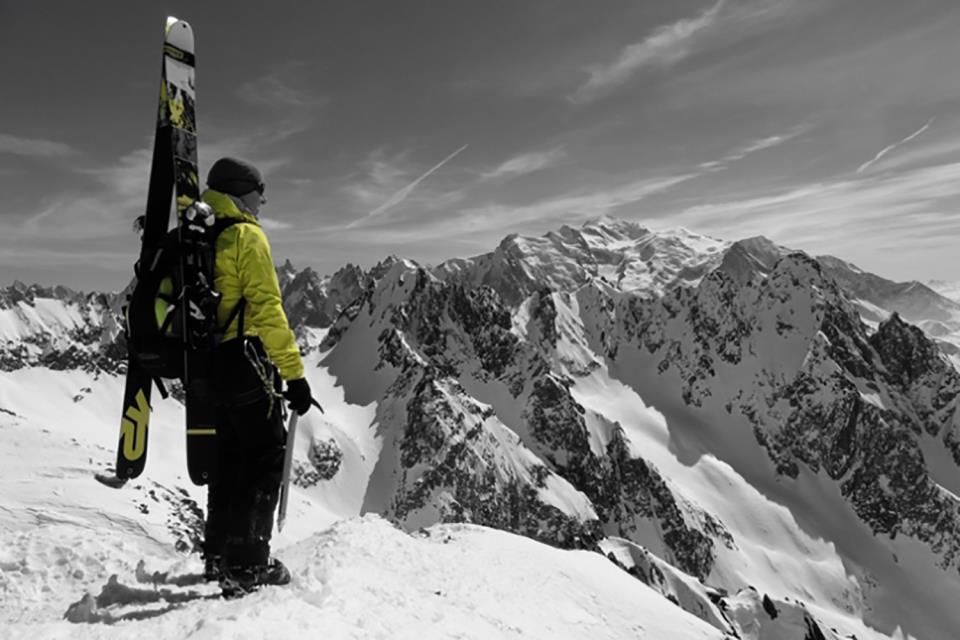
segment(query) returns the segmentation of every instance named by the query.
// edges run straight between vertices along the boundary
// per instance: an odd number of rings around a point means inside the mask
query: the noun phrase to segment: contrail
[[[365,216],[347,225],[347,228],[352,228],[364,221],[372,217],[376,217],[405,200],[413,191],[418,185],[451,161],[462,152],[467,149],[469,145],[465,144],[445,158],[409,184],[396,192],[392,195],[382,204],[377,207]]]
[[[884,157],[897,148],[913,140],[925,132],[934,123],[934,118],[931,118],[925,125],[902,140],[888,146],[879,152],[874,158],[860,166],[855,173],[861,174],[873,165],[880,161]]]

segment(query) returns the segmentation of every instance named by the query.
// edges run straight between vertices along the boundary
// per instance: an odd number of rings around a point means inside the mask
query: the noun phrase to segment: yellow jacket
[[[217,325],[222,327],[242,297],[247,301],[244,316],[244,335],[259,337],[270,360],[275,364],[284,380],[291,380],[304,377],[304,368],[294,334],[290,329],[282,304],[280,289],[268,239],[254,216],[239,209],[229,196],[209,188],[202,194],[202,200],[213,208],[217,219],[228,218],[236,219],[250,224],[237,224],[229,227],[220,234],[216,242],[215,277],[215,288],[222,296],[217,312]],[[232,321],[225,334],[224,341],[236,338],[239,317]]]

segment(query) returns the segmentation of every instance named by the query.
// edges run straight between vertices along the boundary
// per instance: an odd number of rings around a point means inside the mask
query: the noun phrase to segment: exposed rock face
[[[119,296],[115,294],[83,294],[61,287],[46,288],[15,283],[0,292],[0,370],[10,371],[26,367],[39,366],[57,370],[78,369],[90,372],[104,371],[117,373],[125,370],[126,361],[119,315]]]
[[[706,418],[719,409],[729,416],[728,423],[746,428],[785,483],[812,473],[828,482],[870,532],[888,541],[906,537],[923,545],[943,570],[956,574],[960,566],[960,505],[954,494],[960,459],[957,454],[960,425],[960,380],[941,343],[895,314],[884,313],[863,322],[866,291],[846,291],[821,262],[756,238],[723,247],[688,278],[665,281],[611,280],[601,275],[585,230],[580,238],[555,234],[542,239],[508,238],[495,253],[445,266],[434,273],[450,282],[503,288],[520,344],[521,360],[539,366],[529,368],[521,397],[527,397],[520,427],[510,423],[537,456],[588,496],[606,532],[626,538],[644,527],[644,517],[657,513],[666,558],[692,575],[708,575],[720,549],[736,547],[736,538],[726,538],[722,521],[711,522],[707,511],[681,513],[676,535],[664,525],[669,508],[654,503],[657,470],[633,455],[624,467],[644,478],[641,489],[610,491],[618,448],[615,427],[597,434],[596,416],[586,416],[574,399],[563,400],[571,382],[605,366],[622,370],[621,362],[650,362],[654,378],[623,378],[643,398],[651,381],[665,397]],[[825,638],[830,631],[810,618],[809,635]],[[953,462],[939,462],[936,473],[929,460],[940,449]],[[578,255],[576,265],[561,264],[571,255]],[[873,290],[873,308],[883,301]],[[937,300],[921,290],[925,300]]]
[[[334,439],[313,440],[307,454],[309,465],[301,462],[295,462],[292,471],[292,477],[291,481],[294,485],[304,488],[314,487],[321,482],[334,478],[340,469],[343,457],[343,453]]]
[[[957,498],[941,490],[930,474],[920,447],[923,434],[939,439],[959,465],[957,424],[960,413],[960,376],[923,332],[894,315],[870,335],[853,306],[818,262],[802,254],[791,254],[779,261],[769,274],[734,280],[720,269],[708,275],[696,289],[675,289],[659,300],[647,302],[625,301],[617,310],[624,315],[622,339],[635,344],[659,361],[659,373],[675,372],[682,385],[678,392],[686,404],[702,408],[708,401],[744,415],[781,475],[797,478],[801,464],[816,473],[822,470],[838,483],[842,494],[872,531],[892,537],[907,535],[927,543],[944,565],[960,569],[960,523]],[[723,384],[723,378],[741,381],[736,387]]]
[[[530,317],[537,345],[513,333],[511,315],[494,290],[485,286],[473,289],[440,281],[418,266],[408,263],[391,270],[361,302],[356,317],[343,316],[330,333],[345,338],[350,330],[379,335],[377,370],[392,367],[400,372],[380,404],[389,408],[380,422],[386,445],[374,477],[387,479],[383,495],[367,497],[367,508],[385,511],[408,526],[421,526],[425,518],[466,521],[507,529],[561,546],[592,546],[604,530],[634,538],[645,523],[662,532],[662,542],[678,565],[701,578],[711,573],[715,541],[732,545],[732,539],[718,520],[678,495],[653,465],[633,453],[623,432],[610,424],[598,431],[585,422],[585,409],[570,395],[571,378],[553,367],[549,356],[558,342],[556,312],[550,292],[540,292]]]
[[[349,305],[361,296],[376,280],[378,269],[382,270],[382,263],[368,273],[357,266],[349,264],[339,270],[331,276],[321,277],[309,267],[299,272],[288,262],[279,270],[287,276],[281,279],[281,290],[284,300],[284,308],[294,329],[309,327],[325,328],[330,326]]]

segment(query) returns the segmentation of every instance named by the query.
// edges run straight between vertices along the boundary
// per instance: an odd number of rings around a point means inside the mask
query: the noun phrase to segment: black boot
[[[219,554],[213,555],[213,554],[204,556],[204,571],[203,576],[205,581],[210,582],[219,581],[222,573],[222,558]]]
[[[291,575],[288,569],[277,558],[271,558],[263,565],[251,565],[225,566],[222,571],[219,584],[221,588],[223,597],[229,599],[241,597],[257,590],[262,586],[282,586],[290,583]]]

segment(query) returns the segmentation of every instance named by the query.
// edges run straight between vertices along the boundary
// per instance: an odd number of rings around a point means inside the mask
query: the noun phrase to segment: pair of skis
[[[177,225],[181,251],[180,277],[184,287],[178,303],[183,310],[184,362],[184,382],[186,394],[187,455],[189,476],[196,485],[207,484],[216,472],[216,426],[212,406],[209,357],[203,353],[205,336],[198,335],[194,319],[211,308],[212,283],[205,283],[197,253],[185,249],[202,242],[213,219],[210,210],[195,206],[199,199],[199,180],[197,145],[194,34],[188,22],[169,17],[166,22],[159,104],[146,208],[141,224],[141,248],[138,265],[146,267],[155,259],[161,241],[168,232],[172,195],[176,195]],[[104,484],[119,486],[141,474],[145,465],[149,431],[153,378],[131,353],[128,363],[115,476],[96,476]]]

